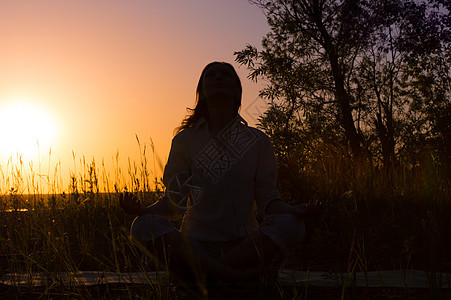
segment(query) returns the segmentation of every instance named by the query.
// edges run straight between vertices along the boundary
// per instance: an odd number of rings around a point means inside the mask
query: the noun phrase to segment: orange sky
[[[128,159],[137,160],[139,151],[135,136],[138,135],[142,143],[148,144],[151,137],[161,158],[165,162],[174,130],[186,113],[186,107],[193,105],[196,85],[201,71],[206,64],[214,60],[231,62],[237,69],[243,84],[243,108],[241,114],[253,125],[262,103],[255,104],[261,85],[250,82],[247,78],[248,71],[234,63],[233,52],[243,49],[247,43],[259,46],[262,38],[269,30],[263,13],[245,0],[179,0],[175,1],[149,0],[84,0],[70,1],[50,0],[0,1],[0,114],[6,114],[0,122],[0,167],[5,171],[8,160],[15,136],[34,131],[45,131],[46,126],[25,113],[13,113],[8,107],[23,103],[41,117],[45,117],[54,127],[50,146],[41,135],[39,164],[36,157],[34,137],[27,137],[33,141],[19,143],[25,159],[34,159],[34,168],[48,163],[48,151],[52,149],[50,165],[61,162],[61,173],[66,174],[74,169],[72,150],[78,158],[84,156],[90,161],[93,157],[99,164],[103,158],[108,167],[119,150],[121,163],[126,164]]]

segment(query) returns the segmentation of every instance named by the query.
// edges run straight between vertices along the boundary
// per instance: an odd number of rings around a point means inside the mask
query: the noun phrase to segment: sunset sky
[[[195,88],[201,71],[206,64],[215,60],[231,62],[236,68],[243,83],[243,105],[241,114],[253,125],[263,104],[258,98],[258,91],[262,86],[247,79],[248,71],[234,62],[234,52],[243,49],[247,43],[260,47],[262,37],[269,31],[264,14],[245,0],[127,0],[84,0],[70,1],[48,0],[0,1],[0,166],[5,170],[9,158],[20,152],[24,161],[34,160],[34,168],[48,162],[51,147],[50,165],[60,161],[62,172],[74,171],[73,152],[78,160],[83,156],[88,160],[104,161],[108,167],[119,150],[121,163],[126,164],[128,159],[137,160],[139,151],[135,135],[145,144],[149,144],[151,138],[162,161],[166,161],[174,129],[186,114],[186,107],[193,107]],[[37,159],[38,147],[38,139],[40,159]]]

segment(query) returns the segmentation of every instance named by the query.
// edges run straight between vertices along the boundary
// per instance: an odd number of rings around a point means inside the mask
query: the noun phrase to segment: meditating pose
[[[146,247],[153,258],[158,258],[159,263],[175,274],[206,274],[227,280],[237,280],[258,278],[269,270],[275,270],[290,251],[300,244],[305,234],[303,219],[309,208],[304,204],[293,206],[280,199],[276,185],[276,163],[270,139],[261,131],[249,126],[238,113],[241,105],[242,89],[240,80],[232,65],[222,62],[214,62],[207,65],[201,73],[196,92],[196,106],[177,129],[162,179],[166,189],[164,197],[149,207],[141,206],[131,194],[121,194],[120,204],[126,213],[137,215],[131,227],[131,237]],[[183,217],[180,228],[176,228],[170,220],[178,216]]]

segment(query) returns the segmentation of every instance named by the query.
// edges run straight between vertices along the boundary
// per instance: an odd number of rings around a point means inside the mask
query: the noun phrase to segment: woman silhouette
[[[305,233],[302,217],[306,215],[307,205],[291,206],[280,198],[276,186],[276,164],[270,140],[263,132],[248,126],[238,113],[241,103],[242,90],[239,77],[231,65],[223,62],[214,62],[207,65],[201,73],[196,92],[196,106],[176,130],[163,178],[166,189],[165,196],[151,206],[142,207],[131,194],[123,194],[120,198],[121,207],[128,213],[139,216],[132,223],[131,236],[146,247],[150,253],[171,271],[177,274],[206,274],[229,280],[238,280],[256,278],[270,270],[275,270],[282,259],[295,247],[301,243]],[[182,225],[180,229],[175,228],[168,220],[178,215],[183,215]],[[181,213],[180,204],[187,205]],[[194,188],[198,193],[192,194]]]

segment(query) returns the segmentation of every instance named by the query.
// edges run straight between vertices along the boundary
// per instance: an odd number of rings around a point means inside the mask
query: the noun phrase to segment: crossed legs
[[[257,279],[268,271],[278,269],[277,259],[284,255],[281,245],[289,241],[297,245],[304,236],[304,224],[290,215],[281,215],[266,224],[261,226],[259,230],[240,240],[232,247],[217,257],[210,254],[198,242],[191,239],[175,228],[164,218],[148,215],[144,215],[137,218],[132,226],[131,235],[145,246],[161,267],[166,268],[175,275],[189,276],[195,279],[199,279],[206,274],[228,281]]]
[[[233,248],[226,252],[222,257],[216,258],[212,256],[196,243],[191,241],[179,231],[173,231],[147,243],[147,248],[152,255],[157,258],[161,267],[166,268],[171,272],[175,274],[189,274],[193,276],[198,277],[206,273],[224,280],[243,280],[258,279],[264,272],[263,266],[267,266],[271,264],[276,256],[280,253],[278,247],[274,242],[259,231],[237,243]]]

